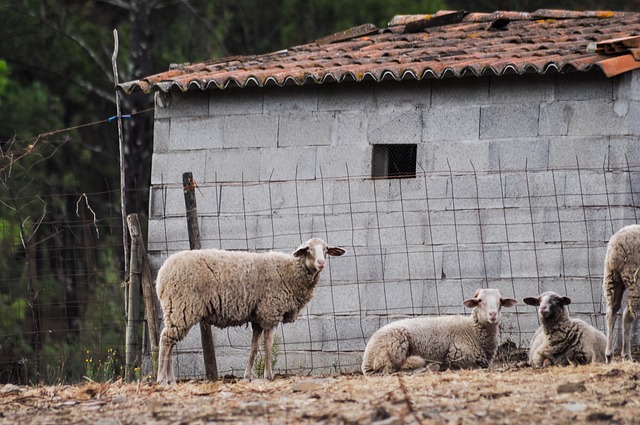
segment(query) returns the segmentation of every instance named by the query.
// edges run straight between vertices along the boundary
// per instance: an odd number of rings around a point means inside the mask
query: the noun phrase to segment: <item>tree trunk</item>
[[[150,166],[152,139],[151,127],[152,119],[144,115],[135,115],[153,106],[151,97],[140,92],[123,97],[124,114],[131,114],[133,118],[123,121],[126,166],[125,181],[127,213],[138,212],[142,210],[141,206],[147,205],[148,191],[136,191],[139,182],[146,183],[150,174]],[[151,42],[150,21],[153,1],[148,0],[134,0],[130,2],[129,17],[131,24],[131,36],[129,49],[130,55],[129,59],[130,67],[127,78],[131,80],[139,79],[149,75],[150,69],[149,47]]]

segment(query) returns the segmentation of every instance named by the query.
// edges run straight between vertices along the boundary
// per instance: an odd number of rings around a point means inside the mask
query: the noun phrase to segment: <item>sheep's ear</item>
[[[327,251],[329,255],[334,256],[339,256],[343,255],[346,251],[342,248],[338,247],[329,246]]]
[[[307,244],[304,244],[297,248],[296,251],[293,252],[293,257],[298,258],[304,256],[305,256],[308,251],[309,247]]]
[[[561,298],[560,296],[560,303],[563,307],[564,306],[571,304],[571,300],[570,298],[566,296],[562,296]]]
[[[518,304],[518,302],[516,299],[508,298],[504,298],[502,299],[501,300],[501,306],[504,307],[512,307]]]
[[[479,302],[480,301],[476,298],[472,298],[472,299],[465,300],[463,303],[464,306],[468,308],[473,308],[477,306]]]
[[[536,297],[528,297],[523,299],[523,302],[528,305],[535,306],[539,306],[540,304],[540,298]]]

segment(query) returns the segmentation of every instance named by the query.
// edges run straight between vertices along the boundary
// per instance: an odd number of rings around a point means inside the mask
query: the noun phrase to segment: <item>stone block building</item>
[[[180,66],[163,73],[119,85],[124,92],[155,92],[156,100],[148,248],[154,271],[174,251],[189,249],[181,174],[191,171],[200,188],[196,191],[203,248],[292,251],[303,241],[314,235],[347,249],[346,256],[331,259],[314,296],[297,321],[279,328],[277,371],[297,373],[357,370],[366,341],[374,330],[398,317],[466,313],[461,303],[480,287],[496,287],[517,300],[551,289],[572,297],[571,313],[604,329],[601,281],[605,245],[615,229],[636,222],[640,187],[640,62],[638,56],[640,13],[545,11],[533,12],[457,13],[394,17],[387,28],[363,26],[308,44],[268,54]],[[242,327],[214,331],[220,372],[240,375],[247,357],[250,330]],[[525,348],[538,323],[534,308],[521,305],[505,313],[501,337]],[[183,377],[203,375],[197,328],[177,348],[176,370]]]

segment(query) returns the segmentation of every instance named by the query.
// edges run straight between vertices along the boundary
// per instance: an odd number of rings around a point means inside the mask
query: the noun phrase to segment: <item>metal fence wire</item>
[[[0,261],[0,381],[24,384],[76,382],[85,377],[96,380],[115,380],[121,373],[124,336],[123,282],[121,220],[118,215],[108,216],[98,215],[91,205],[118,197],[118,193],[84,194],[41,194],[37,196],[9,195],[2,202],[14,206],[14,221],[0,220],[0,246],[3,254]],[[75,219],[62,219],[62,211],[69,208],[76,212]]]
[[[374,157],[374,169],[387,170],[379,176],[350,176],[346,166],[343,178],[323,178],[319,168],[316,180],[295,179],[274,181],[200,182],[198,192],[198,214],[203,248],[292,251],[303,241],[315,235],[346,249],[348,254],[330,261],[308,306],[304,308],[296,322],[279,327],[275,370],[285,373],[325,373],[358,370],[366,341],[376,329],[398,318],[422,315],[469,314],[462,306],[464,299],[471,298],[477,288],[494,287],[519,300],[551,289],[572,298],[571,313],[603,330],[602,269],[607,240],[617,229],[637,221],[638,164],[608,165],[599,169],[579,167],[539,169],[502,170],[498,164],[495,170],[428,172],[403,168],[412,161],[410,144],[399,153],[385,146]],[[152,205],[149,226],[149,252],[153,270],[157,270],[170,253],[188,248],[180,184],[159,184],[151,188]],[[250,329],[242,327],[214,331],[220,374],[241,375],[248,351]],[[534,308],[522,304],[503,311],[502,339],[506,346],[525,349],[538,323]],[[197,332],[177,345],[176,371],[183,378],[204,376]]]
[[[603,330],[602,267],[607,240],[618,228],[637,222],[640,163],[598,168],[563,168],[506,170],[429,172],[402,167],[411,162],[411,146],[400,153],[382,147],[385,176],[351,176],[346,165],[343,178],[323,178],[320,168],[315,179],[225,182],[205,181],[197,176],[198,220],[203,248],[292,251],[302,242],[315,235],[348,250],[344,256],[331,259],[311,300],[294,323],[278,327],[274,370],[281,373],[329,373],[357,371],[367,339],[376,329],[398,318],[423,315],[468,314],[461,304],[480,287],[495,287],[518,300],[550,289],[572,297],[570,312]],[[50,194],[11,200],[24,214],[0,222],[0,342],[0,382],[27,383],[76,382],[85,378],[106,381],[122,377],[125,321],[121,224],[117,204],[107,216],[95,213],[95,202],[118,198],[118,193]],[[189,248],[182,185],[177,182],[152,185],[148,227],[148,250],[153,275],[170,253]],[[251,330],[244,326],[214,331],[219,374],[241,376],[248,353]],[[534,308],[522,304],[504,311],[501,338],[508,346],[524,349],[538,324]],[[204,374],[198,327],[178,345],[175,367],[180,378],[202,378]],[[77,208],[76,220],[60,220],[62,208]],[[143,356],[149,357],[147,344],[142,340]],[[147,318],[135,317],[141,327]],[[142,378],[148,371],[137,370]]]

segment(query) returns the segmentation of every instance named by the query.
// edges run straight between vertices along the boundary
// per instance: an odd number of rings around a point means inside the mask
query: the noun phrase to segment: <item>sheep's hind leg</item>
[[[244,374],[244,379],[250,381],[251,381],[252,377],[252,371],[254,363],[259,347],[260,339],[263,332],[263,328],[256,323],[252,323],[252,328],[253,332],[251,345],[249,357],[247,365]]]
[[[605,276],[604,281],[604,290],[607,303],[606,314],[606,321],[607,341],[605,353],[605,357],[606,363],[610,363],[613,359],[613,345],[615,324],[617,320],[617,314],[620,309],[622,300],[622,296],[625,288],[621,281],[618,280],[611,274]]]
[[[275,327],[264,331],[264,347],[265,351],[264,368],[264,378],[268,380],[272,380],[273,378],[271,357],[272,355],[273,338],[273,334]]]
[[[425,365],[415,366],[420,363],[421,356],[409,356],[410,343],[409,340],[410,336],[408,331],[405,329],[397,329],[387,334],[387,353],[389,364],[385,369],[385,373],[392,370],[397,371],[404,368],[412,368],[425,366]]]
[[[175,383],[175,377],[173,373],[172,355],[175,342],[172,338],[167,335],[169,329],[165,327],[161,333],[160,337],[159,360],[157,382],[163,384],[168,384]]]
[[[168,347],[169,352],[167,366],[167,373],[169,380],[169,382],[173,383],[177,382],[175,377],[173,365],[173,354],[176,344],[174,343]]]
[[[166,383],[167,376],[166,367],[166,360],[165,358],[167,349],[163,343],[162,344],[162,338],[159,349],[158,362],[160,363],[158,364],[157,383]]]
[[[423,358],[417,355],[413,355],[406,358],[401,365],[400,369],[414,370],[416,369],[423,368],[427,365],[427,361]]]
[[[629,293],[629,296],[627,306],[623,314],[622,347],[622,358],[631,361],[633,361],[631,350],[631,335],[632,325],[636,319],[637,315],[637,311],[640,307],[640,300]]]

